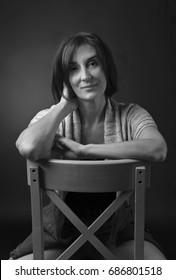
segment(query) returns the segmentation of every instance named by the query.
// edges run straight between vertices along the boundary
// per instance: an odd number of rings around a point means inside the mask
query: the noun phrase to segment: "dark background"
[[[115,97],[119,101],[137,103],[149,111],[158,125],[159,129],[165,138],[169,148],[167,159],[164,163],[152,164],[151,187],[147,192],[146,201],[146,223],[153,233],[154,238],[161,244],[168,259],[176,259],[176,142],[176,112],[174,98],[176,86],[176,1],[172,0],[81,0],[60,0],[54,1],[50,0],[10,1],[0,1],[0,97],[1,143],[0,147],[1,163],[1,199],[0,203],[1,235],[0,239],[1,243],[0,253],[2,259],[8,259],[10,250],[26,237],[31,229],[30,202],[30,195],[26,180],[26,162],[19,154],[15,146],[15,142],[20,132],[26,127],[30,120],[39,110],[49,107],[53,102],[50,87],[52,71],[52,62],[59,40],[66,34],[81,31],[88,31],[97,33],[111,46],[117,66],[119,79],[119,91]]]

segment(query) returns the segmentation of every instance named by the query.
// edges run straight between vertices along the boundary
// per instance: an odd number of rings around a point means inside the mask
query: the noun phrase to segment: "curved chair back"
[[[41,190],[44,190],[50,198],[81,232],[84,237],[78,238],[77,246],[74,244],[70,250],[68,250],[59,257],[59,259],[69,258],[86,240],[90,241],[105,258],[110,259],[114,259],[115,258],[104,245],[99,243],[95,236],[92,235],[118,208],[133,193],[135,194],[135,225],[134,242],[135,240],[134,253],[135,259],[144,259],[144,216],[145,194],[145,188],[150,186],[150,166],[149,162],[129,159],[121,160],[89,160],[83,161],[63,160],[53,159],[51,160],[43,160],[36,162],[27,161],[27,165],[28,183],[31,188],[32,218],[33,230],[33,240],[34,258],[39,259],[43,259],[43,241],[42,218],[42,207]],[[120,194],[112,204],[104,212],[104,218],[100,217],[97,223],[90,228],[88,232],[86,227],[72,211],[58,196],[56,191],[61,191],[72,192],[86,192],[90,193],[107,192],[120,192]]]
[[[142,168],[140,173],[145,181],[146,187],[149,186],[149,168],[150,164],[148,162],[128,159],[129,160],[107,160],[85,161],[61,160],[44,160],[37,163],[32,162],[28,161],[28,169],[37,166],[39,169],[40,174],[40,178],[43,188],[50,189],[54,189],[66,191],[83,192],[114,192],[119,191],[134,190],[136,182],[135,179],[135,171],[137,167],[143,168],[145,172],[145,179],[142,173]],[[30,174],[28,171],[28,183],[30,186]]]

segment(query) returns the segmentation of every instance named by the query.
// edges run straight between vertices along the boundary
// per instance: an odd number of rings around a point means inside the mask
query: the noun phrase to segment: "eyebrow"
[[[93,59],[99,59],[98,56],[99,55],[94,55],[94,56],[87,58],[86,62],[88,62]],[[72,61],[68,64],[73,65],[71,64],[76,64],[78,62],[74,61]]]
[[[97,55],[95,55],[91,57],[86,60],[89,61],[93,59],[99,59]]]

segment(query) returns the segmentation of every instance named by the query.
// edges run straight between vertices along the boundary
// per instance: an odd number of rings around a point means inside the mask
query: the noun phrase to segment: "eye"
[[[71,64],[69,67],[69,71],[71,72],[75,72],[78,68],[76,64]]]
[[[88,66],[92,67],[96,67],[98,64],[97,60],[91,60],[88,64]]]

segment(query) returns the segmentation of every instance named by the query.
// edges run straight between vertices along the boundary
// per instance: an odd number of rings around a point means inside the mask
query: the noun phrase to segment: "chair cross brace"
[[[82,222],[79,218],[66,204],[63,200],[62,201],[55,192],[50,190],[46,190],[46,192],[49,197],[63,213],[72,223],[82,234],[77,238],[74,243],[69,246],[58,258],[59,259],[67,259],[76,251],[88,240],[106,259],[116,259],[116,258],[111,252],[94,234],[115,211],[122,205],[125,200],[127,200],[132,193],[131,191],[127,191],[122,193],[110,204],[108,208],[106,208],[102,214],[88,227]]]

